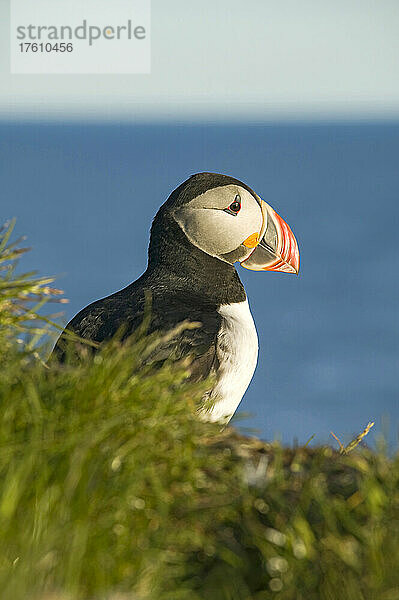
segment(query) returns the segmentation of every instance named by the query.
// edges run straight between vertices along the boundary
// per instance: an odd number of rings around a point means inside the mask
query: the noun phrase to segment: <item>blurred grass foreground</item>
[[[22,250],[10,241],[11,226],[1,231],[0,250],[0,600],[138,600],[228,599],[328,600],[399,600],[399,459],[358,447],[347,456],[326,447],[292,449],[241,436],[230,427],[221,432],[218,425],[199,421],[195,410],[204,387],[184,382],[185,364],[167,363],[155,372],[142,362],[147,348],[157,343],[156,337],[137,339],[122,345],[113,340],[96,357],[65,365],[44,364],[39,337],[52,326],[39,310],[47,299],[57,299],[59,291],[50,287],[52,280],[17,274],[15,267]]]

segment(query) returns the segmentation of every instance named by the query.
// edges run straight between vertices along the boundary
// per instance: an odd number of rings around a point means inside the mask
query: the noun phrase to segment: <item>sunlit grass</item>
[[[132,599],[177,600],[181,599],[392,600],[399,598],[398,552],[399,536],[399,460],[351,443],[343,455],[329,447],[288,447],[240,435],[232,427],[221,431],[218,425],[199,421],[196,412],[205,384],[184,384],[187,364],[168,363],[155,371],[146,359],[159,341],[156,336],[134,340],[124,346],[112,341],[98,355],[65,365],[45,365],[39,358],[38,339],[30,345],[16,343],[22,331],[47,329],[47,317],[37,319],[25,300],[30,298],[38,309],[51,282],[24,276],[14,297],[12,282],[19,275],[7,268],[1,272],[8,294],[0,299],[0,596],[2,600],[75,600]]]

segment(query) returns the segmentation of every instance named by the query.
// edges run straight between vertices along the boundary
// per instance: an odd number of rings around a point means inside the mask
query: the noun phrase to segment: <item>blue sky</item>
[[[0,29],[3,48],[0,57],[0,117],[29,117],[45,119],[80,118],[102,120],[239,120],[244,121],[301,118],[309,119],[352,118],[395,118],[399,116],[399,2],[395,0],[256,0],[209,0],[205,2],[189,2],[181,0],[153,0],[151,33],[152,51],[152,73],[148,75],[10,75],[8,44],[8,1],[0,0]]]

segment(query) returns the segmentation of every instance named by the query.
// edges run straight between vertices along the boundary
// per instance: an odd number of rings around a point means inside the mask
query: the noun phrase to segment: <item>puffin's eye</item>
[[[241,197],[237,194],[235,197],[234,201],[232,202],[228,208],[224,209],[226,212],[235,216],[240,211],[241,207]]]

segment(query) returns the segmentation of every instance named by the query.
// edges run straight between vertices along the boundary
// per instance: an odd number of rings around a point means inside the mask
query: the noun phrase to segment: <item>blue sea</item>
[[[206,171],[228,173],[246,182],[290,224],[300,244],[301,270],[299,277],[276,273],[257,273],[238,268],[248,295],[260,339],[260,357],[255,376],[239,408],[249,416],[238,420],[238,425],[254,429],[262,438],[304,443],[315,433],[314,443],[334,442],[330,435],[331,429],[346,442],[372,419],[376,421],[375,433],[369,435],[371,445],[383,431],[396,441],[399,412],[399,123],[287,124],[203,124],[70,124],[14,123],[0,122],[1,221],[17,216],[17,234],[26,234],[32,251],[22,259],[24,270],[36,269],[42,274],[58,275],[58,284],[70,300],[65,313],[65,322],[87,304],[128,284],[144,272],[151,219],[171,191],[192,173]]]

